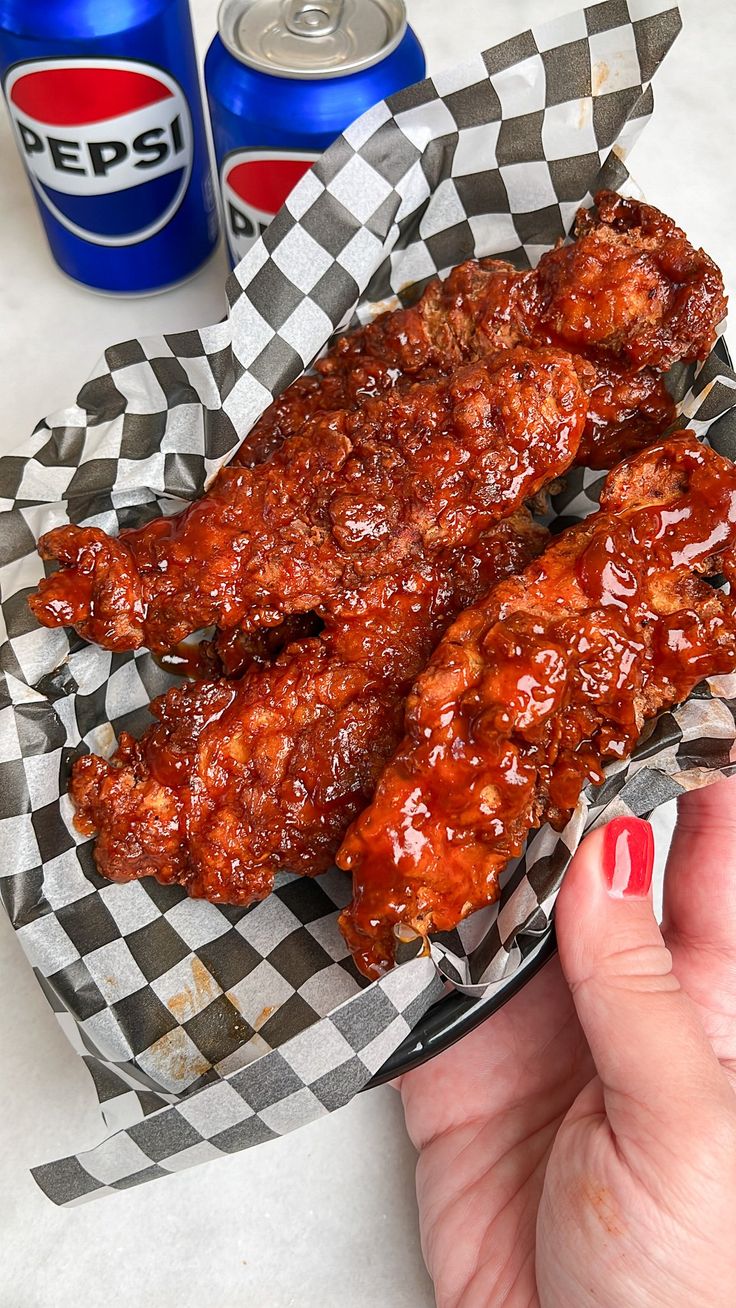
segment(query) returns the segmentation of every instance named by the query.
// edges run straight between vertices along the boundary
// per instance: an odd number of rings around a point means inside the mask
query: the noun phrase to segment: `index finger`
[[[701,1018],[721,1061],[736,1062],[736,776],[685,794],[679,799],[677,823],[667,863],[664,887],[663,934],[673,957],[673,968],[681,984],[700,1008]]]

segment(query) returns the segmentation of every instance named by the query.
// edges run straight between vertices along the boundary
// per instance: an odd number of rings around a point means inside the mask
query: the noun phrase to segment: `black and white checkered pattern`
[[[44,421],[17,454],[0,460],[0,490],[5,507],[0,534],[0,599],[6,635],[0,650],[0,827],[4,840],[2,896],[23,947],[62,1025],[92,1073],[111,1137],[92,1152],[35,1170],[36,1178],[55,1203],[76,1202],[269,1139],[343,1104],[365,1085],[451,980],[471,994],[486,995],[527,955],[544,931],[561,873],[585,826],[618,808],[644,813],[679,789],[733,768],[735,686],[718,683],[660,723],[635,762],[613,773],[592,809],[583,804],[562,836],[540,831],[508,883],[499,910],[487,910],[371,986],[359,977],[336,927],[336,910],[350,894],[348,880],[336,871],[314,881],[282,875],[274,895],[248,912],[189,900],[180,889],[149,880],[116,886],[96,875],[91,844],[74,833],[66,790],[71,762],[81,749],[112,753],[118,731],[145,728],[149,700],[171,683],[146,652],[113,654],[90,647],[71,633],[36,628],[25,603],[42,570],[34,545],[40,532],[70,520],[114,531],[178,509],[201,492],[270,400],[314,359],[337,327],[395,301],[403,288],[445,272],[465,257],[495,254],[530,263],[568,230],[575,211],[601,185],[625,185],[623,158],[651,109],[650,78],[679,30],[679,13],[657,0],[608,0],[522,35],[379,104],[350,127],[304,179],[228,281],[229,317],[217,326],[112,346],[72,407]],[[715,358],[696,377],[681,380],[683,419],[734,454],[735,377]],[[597,487],[591,478],[569,483],[558,512],[574,517],[591,509]]]
[[[430,1004],[440,997],[444,987],[430,958],[422,955],[398,968],[378,986],[369,986],[338,1007],[327,1016],[252,1063],[185,1096],[111,1136],[89,1153],[34,1169],[34,1177],[53,1201],[70,1205],[153,1179],[267,1141],[345,1105],[370,1079]]]

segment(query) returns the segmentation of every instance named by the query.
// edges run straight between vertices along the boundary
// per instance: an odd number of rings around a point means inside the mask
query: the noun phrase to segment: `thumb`
[[[587,837],[576,854],[565,877],[555,909],[560,960],[602,1084],[608,1120],[616,1138],[641,1144],[659,1141],[671,1149],[673,1140],[692,1130],[699,1106],[714,1105],[714,1095],[733,1111],[732,1092],[693,1007],[672,971],[672,960],[654,915],[650,895],[654,855],[653,835],[649,823],[629,817],[616,819]]]

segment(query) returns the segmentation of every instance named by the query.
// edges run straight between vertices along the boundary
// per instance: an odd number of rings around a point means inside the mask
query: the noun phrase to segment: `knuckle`
[[[609,950],[600,960],[595,973],[596,977],[610,985],[614,985],[630,990],[653,991],[678,989],[679,985],[672,971],[672,957],[670,951],[661,943],[641,941],[621,945]]]

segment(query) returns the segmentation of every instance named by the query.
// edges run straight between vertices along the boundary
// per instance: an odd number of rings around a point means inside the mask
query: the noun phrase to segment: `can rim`
[[[382,48],[374,54],[349,61],[337,68],[308,70],[276,66],[249,56],[239,47],[235,34],[235,24],[229,11],[241,6],[243,0],[220,0],[217,17],[218,34],[227,51],[240,63],[265,75],[284,80],[326,80],[344,77],[371,67],[387,58],[400,45],[408,26],[408,19],[404,0],[374,0],[390,19],[393,10],[398,20],[396,30]]]

